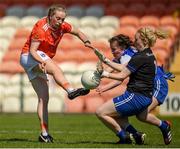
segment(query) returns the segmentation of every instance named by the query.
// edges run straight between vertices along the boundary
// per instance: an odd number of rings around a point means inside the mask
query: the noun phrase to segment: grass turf
[[[19,148],[23,148],[27,147],[32,148],[89,148],[119,148],[124,147],[129,148],[134,147],[132,148],[139,147],[146,148],[150,147],[157,148],[169,147],[171,148],[176,147],[180,147],[180,130],[178,125],[180,124],[180,117],[162,117],[160,118],[169,120],[173,122],[172,132],[173,136],[173,140],[170,145],[164,145],[163,139],[160,131],[157,127],[142,123],[137,120],[134,117],[130,118],[130,122],[138,129],[146,133],[147,137],[144,145],[125,145],[115,144],[116,141],[118,141],[118,138],[97,119],[95,115],[91,114],[49,114],[49,123],[50,133],[54,138],[54,143],[50,144],[40,143],[37,140],[40,132],[39,129],[39,124],[38,119],[36,114],[0,114],[0,147],[9,148],[17,147]]]

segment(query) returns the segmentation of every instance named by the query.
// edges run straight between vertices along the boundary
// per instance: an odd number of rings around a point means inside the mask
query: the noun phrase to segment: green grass
[[[150,147],[156,148],[171,147],[169,148],[176,147],[180,147],[180,131],[179,127],[180,123],[180,117],[162,117],[160,118],[171,120],[173,123],[172,131],[173,135],[173,139],[172,143],[168,146],[164,145],[161,133],[157,127],[142,123],[133,118],[130,119],[131,123],[135,125],[140,131],[146,132],[147,136],[145,143],[145,145],[118,145],[114,143],[119,139],[97,119],[95,115],[91,114],[49,114],[50,133],[54,137],[55,141],[51,144],[39,143],[37,139],[40,132],[39,129],[39,124],[38,119],[36,114],[0,114],[0,147],[8,148],[12,148],[16,147],[21,148],[29,147],[34,148],[79,148],[119,148],[124,147],[128,148],[135,147],[141,147],[145,148]]]

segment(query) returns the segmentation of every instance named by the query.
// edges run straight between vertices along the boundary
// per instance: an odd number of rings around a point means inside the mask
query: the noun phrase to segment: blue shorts
[[[163,77],[157,77],[159,78],[155,78],[154,83],[154,85],[153,96],[158,100],[159,104],[162,104],[166,98],[166,97],[168,93],[168,85],[167,80]]]
[[[116,110],[120,115],[125,116],[130,116],[135,115],[143,111],[150,105],[152,101],[151,98],[146,97],[140,94],[130,92],[126,91],[124,94],[115,98],[113,98],[113,100]]]

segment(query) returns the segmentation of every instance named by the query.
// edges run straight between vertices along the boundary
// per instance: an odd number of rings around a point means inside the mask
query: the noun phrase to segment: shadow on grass
[[[101,141],[103,142],[99,141],[77,141],[73,142],[67,141],[69,142],[63,141],[59,141],[55,140],[54,143],[67,144],[117,144],[114,142],[109,142],[105,141],[107,142]]]
[[[0,139],[0,142],[6,141],[7,142],[36,142],[38,141],[29,140],[31,139],[27,139],[13,138],[9,138],[7,139]]]
[[[57,144],[117,144],[114,142],[107,142],[93,141],[77,141],[73,142],[67,141],[68,142],[64,141],[54,140],[54,143]],[[28,142],[41,143],[36,140],[25,139],[19,138],[8,138],[6,139],[0,139],[0,142],[4,142],[2,141],[9,142]],[[47,143],[50,144],[52,143]]]
[[[76,141],[72,142],[68,141],[64,141],[54,140],[54,143],[48,143],[49,144],[68,144],[66,145],[70,144],[68,145],[79,144],[101,144],[106,145],[104,144],[109,145],[107,144],[111,145],[109,144],[114,145],[136,145],[134,144],[119,144],[115,142],[105,141],[107,142],[103,141]],[[40,142],[36,140],[25,139],[17,138],[9,138],[5,139],[0,139],[0,142],[5,142],[3,141],[8,142],[23,142],[36,143],[40,143],[42,142]],[[147,146],[145,145],[149,145],[145,143],[144,145]],[[47,143],[41,143],[44,144],[45,144]]]
[[[142,145],[134,144],[119,144],[115,142],[105,141],[107,142],[103,141],[78,141],[72,142],[68,141],[70,142],[62,141],[55,140],[54,143],[61,144],[67,144],[71,145],[76,144],[101,144],[106,145],[104,144],[108,145],[112,144],[110,145],[126,145],[141,146],[146,146],[149,144],[146,143]]]

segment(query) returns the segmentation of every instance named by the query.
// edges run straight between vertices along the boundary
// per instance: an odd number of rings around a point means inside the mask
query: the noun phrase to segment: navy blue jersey
[[[131,92],[138,93],[147,97],[150,97],[150,99],[153,95],[153,90],[155,74],[156,67],[155,62],[155,58],[151,50],[151,49],[148,48],[140,52],[138,52],[132,57],[127,66],[127,67],[131,72],[129,83],[127,85],[127,90]]]
[[[164,101],[168,93],[168,84],[166,79],[169,79],[166,74],[163,68],[164,67],[158,66],[157,65],[156,70],[154,82],[154,87],[153,96],[158,100],[159,104],[162,104]],[[121,64],[125,64],[129,62],[131,58],[131,57],[135,55],[137,51],[134,49],[130,47],[128,49],[124,50],[124,52],[119,59],[113,59],[113,63],[114,62]]]

